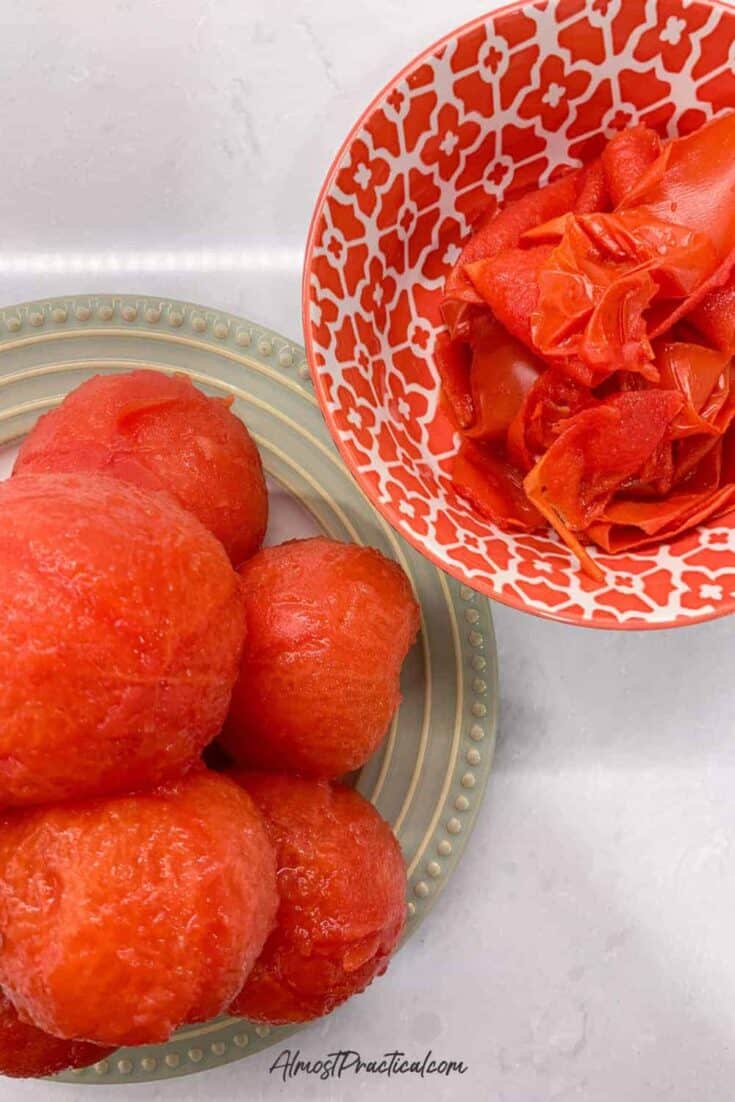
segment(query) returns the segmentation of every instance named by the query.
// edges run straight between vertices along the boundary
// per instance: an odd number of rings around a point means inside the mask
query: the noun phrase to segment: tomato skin
[[[712,289],[687,316],[687,320],[712,347],[730,356],[735,355],[735,281],[731,281],[726,286]]]
[[[644,124],[615,134],[596,161],[484,218],[446,282],[445,314],[464,353],[464,393],[473,418],[458,426],[464,438],[453,465],[453,485],[482,515],[508,530],[530,530],[542,515],[576,553],[586,573],[602,582],[602,573],[584,547],[590,540],[611,551],[669,537],[729,508],[735,479],[735,399],[732,384],[735,338],[735,112],[718,117],[686,136],[665,142]],[[522,501],[522,492],[535,508],[530,513]]]
[[[543,527],[543,519],[524,491],[522,473],[506,459],[492,450],[467,440],[463,444],[454,460],[452,471],[452,484],[459,495],[469,501],[480,514],[507,530],[532,531]]]
[[[470,368],[471,352],[468,346],[459,340],[454,339],[447,333],[441,332],[438,337],[435,352],[435,360],[440,378],[443,398],[453,421],[457,428],[464,429],[472,425],[475,415],[470,380]]]
[[[641,180],[646,172],[661,153],[662,143],[656,132],[642,124],[619,132],[609,141],[602,154],[601,161],[613,208],[617,206]]]
[[[473,404],[474,421],[466,430],[466,436],[479,441],[503,440],[520,409],[528,392],[543,372],[545,366],[521,342],[513,338],[490,314],[475,320],[470,335],[471,361],[469,378]]]

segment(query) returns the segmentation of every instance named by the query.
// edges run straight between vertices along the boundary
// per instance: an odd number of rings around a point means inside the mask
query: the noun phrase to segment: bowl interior
[[[510,6],[453,32],[413,62],[384,89],[354,127],[329,172],[317,204],[308,243],[304,280],[304,322],[309,358],[322,406],[337,444],[364,491],[392,524],[433,561],[471,586],[503,602],[547,617],[604,627],[658,627],[710,618],[735,609],[735,573],[732,569],[735,519],[723,518],[664,546],[622,555],[594,555],[607,572],[603,587],[582,576],[571,553],[553,536],[511,535],[476,516],[453,490],[447,473],[458,441],[442,407],[433,356],[443,281],[480,212],[595,156],[614,130],[643,120],[668,137],[691,130],[735,103],[735,12],[718,5],[667,0],[562,0],[558,3]]]

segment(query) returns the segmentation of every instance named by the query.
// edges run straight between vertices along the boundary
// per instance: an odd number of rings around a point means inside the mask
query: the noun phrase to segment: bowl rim
[[[493,601],[534,617],[571,626],[603,631],[655,631],[694,626],[722,618],[735,612],[735,595],[722,601],[714,611],[685,618],[656,621],[633,620],[628,622],[615,620],[596,621],[577,614],[568,614],[550,609],[534,608],[515,596],[498,593],[492,585],[469,578],[461,566],[447,562],[439,555],[423,546],[421,539],[405,527],[395,507],[380,499],[374,487],[355,469],[353,449],[338,430],[328,406],[326,388],[322,375],[316,368],[310,316],[309,286],[316,240],[317,227],[326,198],[335,181],[345,155],[368,119],[396,85],[452,39],[485,25],[489,19],[523,10],[531,4],[532,0],[509,0],[509,2],[473,18],[446,32],[414,56],[378,90],[354,122],[332,158],[316,198],[309,223],[304,253],[301,284],[302,325],[307,362],[322,414],[336,448],[358,486],[373,506],[409,544],[435,566],[465,585]],[[735,4],[722,0],[697,0],[704,5],[724,13],[735,14]]]

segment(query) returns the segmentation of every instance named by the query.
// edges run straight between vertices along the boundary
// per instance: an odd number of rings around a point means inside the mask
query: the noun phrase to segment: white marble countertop
[[[349,1047],[372,1057],[396,1047],[464,1060],[470,1069],[460,1081],[281,1081],[268,1073],[273,1051],[206,1074],[142,1087],[88,1088],[0,1080],[0,1099],[65,1102],[76,1098],[230,1102],[236,1099],[481,1099],[485,1102],[723,1102],[735,1095],[735,955],[732,933],[735,904],[735,619],[661,634],[614,634],[559,627],[498,607],[494,612],[501,659],[502,730],[487,798],[465,861],[422,929],[368,993],[302,1033],[296,1042],[306,1058]],[[371,94],[422,46],[482,9],[474,0],[114,0],[101,4],[85,0],[4,0],[0,22],[0,137],[4,152],[0,197],[0,302],[87,290],[146,292],[185,298],[248,315],[294,338],[300,338],[300,260],[312,203],[334,150]]]

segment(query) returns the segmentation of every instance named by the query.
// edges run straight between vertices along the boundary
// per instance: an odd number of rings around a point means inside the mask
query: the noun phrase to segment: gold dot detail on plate
[[[280,366],[287,368],[292,366],[293,362],[293,355],[289,349],[283,348],[278,357]]]
[[[200,1062],[203,1058],[204,1054],[202,1049],[196,1047],[188,1050],[187,1054],[190,1061],[194,1063]]]
[[[481,672],[485,670],[487,665],[486,659],[481,655],[474,655],[472,658],[472,668],[477,672]]]
[[[478,631],[472,630],[468,635],[468,640],[470,644],[474,647],[482,647],[484,642],[482,634]]]
[[[157,323],[161,317],[161,308],[149,306],[145,312],[145,319],[148,323],[153,324]]]
[[[475,624],[480,620],[480,614],[478,610],[474,608],[470,608],[465,611],[465,618],[468,623]]]
[[[436,879],[441,875],[441,867],[439,863],[435,861],[431,861],[427,863],[426,869],[429,876]]]
[[[216,338],[221,340],[227,338],[229,331],[229,327],[227,323],[223,321],[217,321],[213,327],[213,333]]]
[[[462,600],[467,601],[471,600],[474,595],[473,591],[469,588],[463,585],[460,589],[460,596]]]
[[[225,1054],[226,1047],[224,1043],[220,1041],[216,1042],[213,1042],[210,1047],[213,1055],[220,1057]]]
[[[467,762],[471,765],[476,766],[480,764],[481,758],[481,754],[476,748],[472,748],[467,751],[466,758]]]
[[[237,344],[242,347],[246,347],[250,345],[252,339],[250,331],[241,329],[237,331],[235,338]]]
[[[107,303],[102,303],[98,309],[98,315],[102,321],[108,321],[112,319],[114,312],[113,304]]]
[[[271,1031],[268,1025],[263,1024],[255,1027],[255,1031],[258,1036],[262,1038],[268,1037]]]
[[[29,321],[31,325],[35,327],[41,327],[44,323],[44,314],[40,311],[32,311],[29,315]]]
[[[487,692],[487,683],[483,679],[478,677],[473,680],[473,691],[478,694],[483,695]]]
[[[470,728],[469,733],[470,737],[475,741],[481,741],[485,736],[485,732],[483,727],[478,724],[473,724]]]
[[[54,322],[59,323],[64,323],[67,319],[68,314],[66,309],[62,307],[57,307],[53,309],[51,316]]]
[[[155,1070],[157,1066],[157,1060],[153,1057],[144,1057],[141,1061],[141,1068],[146,1071],[150,1072]]]
[[[261,354],[262,355],[267,357],[271,355],[273,350],[272,342],[267,339],[262,339],[258,345],[258,349]]]
[[[471,710],[473,715],[478,718],[486,717],[487,712],[487,708],[485,704],[479,701],[475,701],[472,706]]]
[[[122,1059],[117,1061],[117,1069],[121,1074],[126,1075],[131,1073],[133,1066],[130,1060]]]
[[[469,808],[469,801],[467,797],[463,795],[459,795],[455,800],[454,805],[457,810],[461,812],[467,811]]]
[[[78,305],[75,311],[75,315],[79,321],[87,321],[91,316],[91,311],[90,307],[83,305]]]
[[[246,1047],[249,1043],[249,1039],[247,1035],[243,1033],[238,1033],[233,1036],[233,1041],[236,1046],[240,1048]]]
[[[137,307],[131,304],[127,304],[122,307],[121,312],[121,317],[127,322],[132,322],[136,320],[138,314]]]
[[[173,1052],[166,1054],[164,1059],[166,1065],[170,1068],[177,1068],[180,1063],[180,1058],[178,1054]]]
[[[428,884],[424,881],[419,881],[414,888],[414,893],[417,897],[421,898],[425,898],[429,895],[430,891]]]
[[[96,1074],[101,1075],[106,1075],[109,1071],[109,1063],[106,1059],[102,1061],[100,1061],[94,1065],[94,1070]]]
[[[462,829],[462,825],[459,819],[453,817],[448,820],[447,825],[447,829],[450,833],[455,835],[460,833]]]
[[[194,315],[191,320],[192,329],[199,333],[203,333],[207,327],[206,319],[201,315]]]
[[[474,775],[470,772],[466,772],[461,779],[461,783],[464,788],[473,788],[476,783],[476,779]]]
[[[446,839],[444,839],[438,843],[437,848],[438,853],[442,856],[449,856],[452,852],[452,844]]]
[[[171,326],[178,328],[183,324],[184,318],[180,312],[171,310],[168,315],[168,320]]]
[[[6,326],[9,332],[17,332],[21,327],[21,319],[17,316],[12,316],[6,319]]]
[[[299,366],[298,371],[299,377],[303,380],[309,382],[311,381],[311,377],[309,368],[307,362],[302,362]]]
[[[412,917],[416,914],[416,907],[412,900],[407,903],[407,911],[409,916]]]

